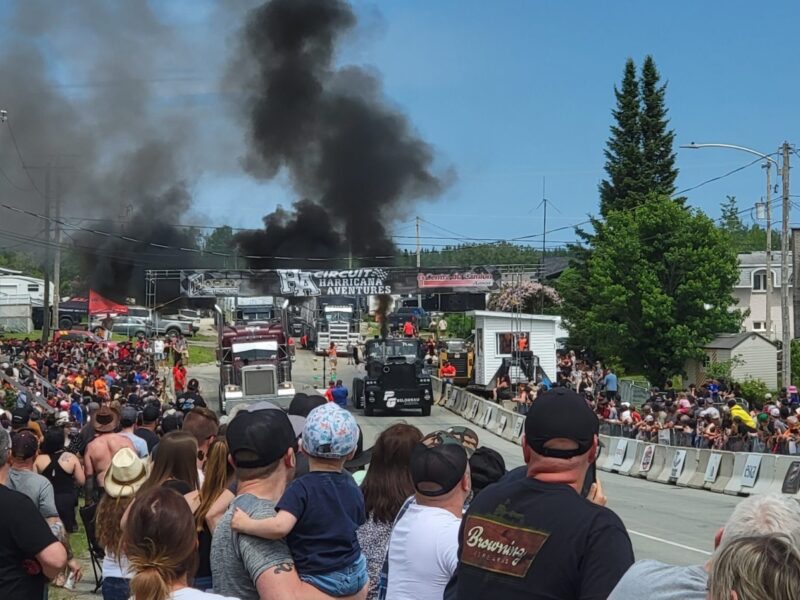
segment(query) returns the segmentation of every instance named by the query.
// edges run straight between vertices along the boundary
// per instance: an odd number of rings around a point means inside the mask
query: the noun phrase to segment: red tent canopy
[[[112,313],[117,314],[128,314],[128,307],[123,304],[119,304],[108,299],[91,289],[89,293],[88,311],[89,315],[104,314]]]

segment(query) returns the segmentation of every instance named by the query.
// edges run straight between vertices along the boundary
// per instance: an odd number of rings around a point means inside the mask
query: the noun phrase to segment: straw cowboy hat
[[[115,431],[119,423],[119,414],[108,405],[102,405],[95,414],[93,420],[94,430],[99,433],[107,433]]]
[[[134,495],[146,480],[148,475],[145,462],[139,458],[131,448],[121,448],[113,457],[104,479],[104,489],[107,495],[114,498],[127,497]]]

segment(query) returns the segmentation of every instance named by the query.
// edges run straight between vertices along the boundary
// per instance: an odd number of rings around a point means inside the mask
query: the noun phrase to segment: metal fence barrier
[[[689,433],[673,429],[663,429],[647,433],[641,432],[633,426],[616,422],[600,421],[600,433],[614,437],[633,439],[670,446],[738,452],[757,453],[794,456],[800,455],[800,444],[789,440],[779,440],[766,443],[757,437],[752,435],[726,438],[712,441],[694,432]]]

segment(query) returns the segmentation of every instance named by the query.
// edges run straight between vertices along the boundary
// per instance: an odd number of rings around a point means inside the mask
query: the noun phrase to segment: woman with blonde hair
[[[197,566],[197,539],[195,533],[195,520],[184,497],[172,490],[160,485],[140,494],[131,507],[124,535],[124,543],[134,575],[130,587],[132,600],[226,600],[221,596],[200,591],[189,587]]]
[[[102,592],[103,600],[126,600],[130,597],[129,588],[130,574],[124,548],[122,542],[123,535],[122,526],[123,517],[135,495],[147,478],[147,470],[145,464],[131,448],[122,448],[113,457],[105,476],[104,487],[105,492],[98,505],[95,517],[95,525],[97,541],[106,550],[102,565]]]
[[[793,543],[790,537],[780,534],[738,538],[728,543],[713,560],[709,581],[709,600],[795,600],[800,590],[800,553]]]

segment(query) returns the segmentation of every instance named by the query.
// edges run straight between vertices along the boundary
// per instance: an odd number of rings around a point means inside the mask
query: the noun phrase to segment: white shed
[[[27,297],[34,306],[42,306],[44,299],[44,281],[41,279],[20,275],[0,275],[0,296]],[[52,282],[50,284],[50,296],[51,304],[54,300],[54,286]]]
[[[735,334],[723,334],[714,339],[703,348],[706,357],[703,361],[691,360],[687,361],[685,368],[688,383],[701,384],[705,378],[704,366],[711,362],[723,362],[737,357],[741,363],[733,367],[732,376],[734,380],[741,381],[749,378],[763,381],[769,389],[774,390],[778,388],[778,351],[776,345],[760,334],[753,332],[746,332]]]
[[[556,381],[556,343],[561,317],[545,315],[516,314],[503,312],[481,311],[473,311],[467,314],[475,317],[475,382],[480,385],[486,385],[496,373],[504,358],[508,358],[520,337],[527,337],[527,346],[539,359],[540,366],[551,380]]]

